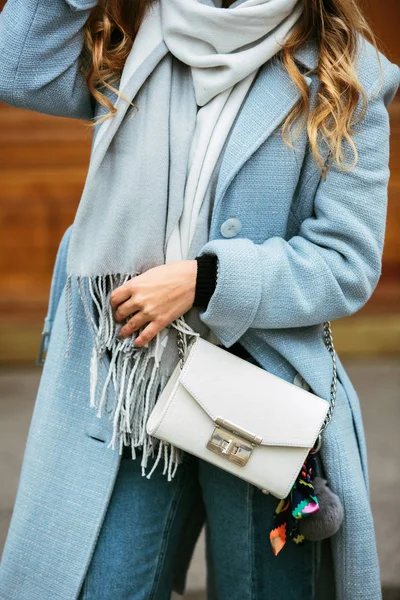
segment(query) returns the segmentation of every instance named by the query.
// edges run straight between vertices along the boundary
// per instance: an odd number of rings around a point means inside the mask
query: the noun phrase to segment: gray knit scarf
[[[133,459],[139,447],[142,451],[142,467],[144,475],[150,458],[156,458],[152,470],[163,457],[165,471],[171,479],[180,460],[179,452],[173,447],[166,447],[146,434],[146,421],[157,399],[177,363],[176,329],[185,325],[179,320],[159,334],[144,348],[134,347],[135,334],[125,340],[118,337],[120,326],[114,320],[110,304],[110,293],[136,275],[165,262],[168,241],[182,214],[189,152],[196,123],[197,107],[236,83],[265,62],[280,49],[280,45],[299,16],[293,10],[298,0],[238,0],[228,9],[220,8],[209,0],[160,0],[165,24],[165,42],[171,50],[158,63],[134,98],[138,111],[130,107],[110,144],[94,177],[87,181],[74,222],[67,263],[67,294],[68,354],[73,330],[71,289],[73,277],[77,284],[94,342],[90,370],[90,403],[100,417],[105,412],[113,421],[112,449],[117,444],[120,454],[124,445],[131,446]],[[194,258],[208,239],[208,220],[199,219],[195,246],[190,247],[191,255],[182,258]],[[193,308],[186,319],[192,328],[204,336],[209,332]],[[229,11],[225,35],[223,25]],[[190,10],[195,17],[193,22],[190,17]]]
[[[175,328],[171,327],[158,335],[144,348],[134,347],[135,334],[123,340],[117,337],[121,326],[114,321],[110,301],[111,292],[136,275],[165,262],[167,240],[182,213],[187,160],[197,113],[193,84],[189,68],[169,53],[159,63],[134,98],[139,111],[129,108],[89,188],[84,190],[73,227],[68,257],[67,307],[70,303],[71,277],[75,277],[94,340],[90,371],[91,406],[95,408],[99,417],[104,413],[113,419],[112,449],[117,443],[121,454],[124,445],[131,446],[133,459],[139,447],[142,451],[142,468],[145,475],[149,459],[154,456],[164,459],[166,472],[172,477],[181,456],[173,447],[164,447],[146,433],[146,422],[159,394],[178,360]],[[207,229],[198,238],[201,245],[207,242]],[[101,364],[106,365],[106,376]]]

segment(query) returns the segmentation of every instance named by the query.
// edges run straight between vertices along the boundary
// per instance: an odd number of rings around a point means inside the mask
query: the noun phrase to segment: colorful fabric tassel
[[[313,479],[316,473],[317,467],[317,462],[314,454],[310,451],[288,496],[279,501],[273,516],[273,521],[270,533],[270,540],[273,552],[276,556],[282,549],[289,538],[298,545],[303,543],[305,538],[298,530],[298,521],[311,515],[320,509],[317,497],[314,492]]]

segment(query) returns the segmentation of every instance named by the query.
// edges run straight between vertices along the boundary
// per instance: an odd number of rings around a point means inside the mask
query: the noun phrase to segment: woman
[[[287,543],[277,557],[272,554],[267,536],[277,499],[205,462],[164,450],[145,434],[146,419],[176,361],[175,321],[184,314],[193,329],[280,377],[329,398],[332,363],[323,341],[322,322],[355,313],[369,299],[379,279],[384,235],[388,177],[388,107],[399,85],[399,68],[375,50],[372,35],[354,0],[236,0],[234,4],[175,0],[152,2],[77,0],[8,0],[1,16],[1,99],[10,104],[51,114],[96,120],[88,178],[73,227],[63,237],[54,274],[46,330],[51,336],[28,439],[17,498],[2,561],[0,592],[4,600],[168,599],[172,589],[183,591],[186,570],[199,529],[206,520],[209,598],[223,599],[305,599],[376,600],[382,596],[369,496],[366,447],[358,397],[339,361],[335,416],[323,436],[319,467],[344,506],[345,519],[337,534],[320,542]]]

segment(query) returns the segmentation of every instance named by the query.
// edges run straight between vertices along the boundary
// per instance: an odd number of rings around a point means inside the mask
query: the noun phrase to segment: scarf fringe
[[[113,421],[113,431],[111,440],[107,447],[122,453],[124,446],[130,446],[133,461],[137,456],[137,450],[142,449],[141,467],[143,476],[150,478],[162,460],[164,461],[163,474],[167,476],[168,481],[172,480],[182,459],[182,451],[147,434],[146,423],[159,395],[169,379],[167,375],[161,373],[160,360],[165,347],[161,339],[163,332],[159,333],[145,348],[136,348],[134,344],[135,334],[125,339],[117,337],[122,325],[115,322],[109,299],[112,291],[126,282],[132,276],[119,274],[93,277],[75,277],[87,320],[94,339],[94,343],[90,363],[90,407],[96,410],[97,417],[101,419],[104,413]],[[73,332],[72,275],[67,278],[66,299],[67,340],[65,357],[69,357]],[[148,474],[146,474],[151,459],[155,459]],[[182,324],[178,321],[178,328],[182,330]],[[103,365],[107,367],[104,375],[102,369]],[[110,393],[110,385],[114,390],[114,394]]]

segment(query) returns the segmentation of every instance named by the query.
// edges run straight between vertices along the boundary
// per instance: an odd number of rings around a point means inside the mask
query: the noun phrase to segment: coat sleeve
[[[0,100],[11,105],[53,115],[85,119],[90,119],[94,113],[94,100],[90,93],[84,77],[79,70],[79,57],[82,51],[84,40],[84,25],[90,13],[90,9],[97,4],[97,0],[8,0],[0,16]]]
[[[249,328],[289,328],[315,325],[352,314],[362,307],[370,297],[380,277],[385,229],[389,172],[389,117],[387,108],[398,88],[400,68],[388,60],[383,73],[383,84],[378,94],[379,82],[372,86],[367,112],[359,123],[355,141],[359,155],[356,167],[348,171],[341,171],[334,163],[325,181],[321,179],[314,200],[314,214],[301,223],[297,235],[288,240],[273,236],[260,245],[243,238],[219,239],[208,242],[199,254],[215,254],[219,259],[219,275],[216,288],[205,311],[200,314],[201,319],[212,329],[226,347],[232,346]]]

